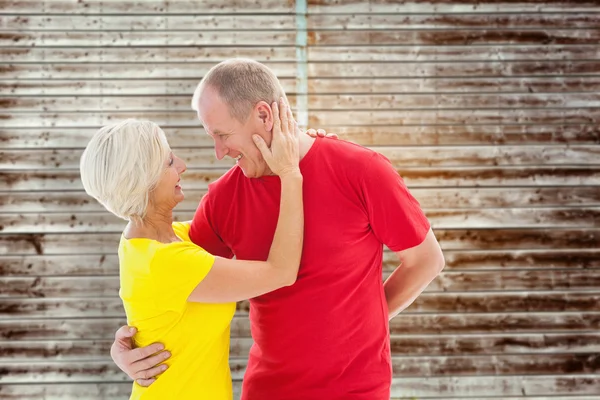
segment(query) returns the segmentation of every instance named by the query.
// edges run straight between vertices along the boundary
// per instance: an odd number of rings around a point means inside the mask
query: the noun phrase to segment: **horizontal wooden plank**
[[[473,15],[474,10],[470,10],[468,14],[463,14],[444,12],[438,12],[440,2],[436,1],[433,7],[427,10],[425,5],[419,14],[397,13],[376,14],[368,12],[347,14],[328,14],[312,13],[312,3],[307,20],[307,27],[311,30],[356,30],[379,29],[383,30],[404,29],[479,29],[483,28],[518,29],[535,29],[539,28],[550,29],[572,28],[583,29],[596,28],[600,22],[600,15],[596,13],[536,13],[504,13],[500,10],[488,14],[480,13]],[[7,28],[29,26],[30,22],[18,24],[8,21]],[[480,6],[489,7],[491,2],[480,2]],[[371,3],[369,12],[376,5]],[[553,2],[545,5],[556,4]]]
[[[505,94],[488,93],[484,94],[374,94],[338,95],[288,95],[290,106],[295,107],[299,97],[307,102],[309,110],[346,110],[427,109],[484,109],[539,108],[543,107],[560,108],[580,108],[600,107],[600,94],[596,93]],[[135,111],[190,111],[190,94],[185,95],[131,96],[65,96],[5,97],[0,104],[7,110],[18,112],[48,111],[61,112],[70,112],[75,111],[86,112]]]
[[[2,348],[3,350],[0,356],[0,365],[12,362],[53,360],[60,361],[81,361],[85,360],[90,361],[111,361],[110,356],[110,347],[114,338],[109,340],[88,340],[66,341],[67,340],[44,341],[2,342]],[[247,358],[249,350],[252,344],[252,338],[231,338],[230,355],[232,358],[239,357]],[[593,339],[589,338],[590,346],[593,347]],[[587,340],[584,339],[579,341],[583,343]]]
[[[524,250],[561,249],[595,249],[600,247],[600,231],[596,229],[564,229],[559,228],[551,230],[543,229],[479,229],[467,230],[463,229],[443,230],[436,230],[436,236],[444,250]],[[87,254],[106,254],[113,253],[117,246],[120,235],[115,233],[87,233],[83,234],[0,234],[0,253],[7,255],[30,255]]]
[[[490,44],[483,46],[420,46],[405,45],[369,46],[363,45],[345,46],[335,45],[312,46],[307,48],[307,56],[308,62],[412,62],[419,61],[427,63],[478,61],[496,61],[496,62],[529,60],[531,62],[550,60],[586,60],[597,59],[600,54],[597,46],[587,45],[550,45],[546,46],[532,45],[503,46]],[[35,53],[44,52],[45,59],[38,56],[37,60],[52,61],[54,53],[45,49],[21,49],[18,53],[11,49],[3,49],[3,52],[13,56],[8,59],[14,62],[19,61],[23,62],[35,57]],[[177,57],[171,61],[178,61]]]
[[[550,146],[464,146],[374,147],[372,149],[388,158],[393,165],[400,167],[448,167],[485,166],[572,165],[600,165],[600,146],[578,145],[554,145]],[[69,169],[78,169],[83,150],[75,148],[69,149],[38,149],[0,150],[0,169],[6,170],[15,169],[21,170],[50,168]],[[189,146],[173,150],[176,155],[184,160],[188,168],[229,168],[236,164],[229,156],[221,160],[216,159],[213,148],[200,148]]]
[[[387,95],[377,94],[335,95],[308,95],[308,106],[311,111],[337,109],[352,110],[368,110],[375,109],[379,110],[408,108],[413,109],[476,109],[491,108],[495,109],[510,108],[535,108],[544,107],[559,108],[596,107],[600,106],[600,95],[589,93],[526,94],[421,94],[391,94]],[[8,98],[7,108],[13,108],[12,101],[28,102],[30,98]],[[38,109],[37,103],[29,104],[25,103],[20,108],[25,109]],[[45,97],[37,101],[44,102]],[[60,109],[60,103],[54,109]],[[55,99],[46,99],[52,101]]]
[[[53,172],[44,171],[24,172],[3,171],[0,175],[0,191],[11,190],[36,190],[41,191],[64,190],[82,190],[83,187],[80,181],[80,176],[79,171],[69,170],[57,170]],[[219,169],[217,170],[207,169],[195,171],[189,169],[184,179],[189,182],[188,189],[206,189],[209,183],[217,179],[225,173],[227,169]]]
[[[600,289],[600,269],[587,270],[544,270],[522,271],[496,271],[442,272],[428,287],[425,291],[430,293],[473,292],[499,291],[504,290],[512,291],[525,290],[529,292],[553,290],[566,290],[571,291]],[[59,277],[0,277],[0,298],[35,298],[92,297],[97,298],[118,296],[120,285],[118,275],[107,276]],[[385,265],[387,270],[384,274],[384,280],[389,274],[390,270],[398,266],[398,262],[391,262]]]
[[[580,29],[596,28],[600,21],[598,14],[539,13],[529,14],[493,13],[474,16],[470,14],[383,14],[355,14],[330,15],[324,14],[309,14],[307,20],[307,28],[311,30],[329,29],[336,30],[395,29],[399,27],[403,29],[471,29],[475,28],[530,29],[542,28],[547,29],[575,28]],[[160,16],[154,15],[136,15],[132,16],[114,15],[75,15],[71,16],[55,15],[48,16],[30,15],[5,15],[0,17],[0,21],[4,30],[174,30],[259,30],[267,24],[274,30],[296,28],[295,16],[291,15],[274,16],[257,14],[251,15],[173,15],[165,14]]]
[[[600,143],[600,128],[597,124],[549,125],[471,125],[458,125],[389,126],[347,126],[330,128],[326,126],[311,125],[312,128],[327,127],[328,131],[337,133],[340,138],[367,146],[414,146],[418,145],[431,146],[448,145],[457,146],[476,145],[481,146],[498,145],[562,145],[595,144]],[[101,124],[94,127],[62,127],[0,128],[0,141],[4,149],[19,148],[84,148]],[[187,147],[191,145],[201,147],[213,147],[213,141],[200,126],[171,126],[168,121],[161,121],[167,123],[161,125],[171,146],[175,148]]]
[[[554,93],[581,92],[597,92],[600,88],[600,77],[592,76],[522,77],[496,76],[492,79],[474,75],[462,77],[439,77],[425,78],[421,77],[401,78],[383,78],[365,77],[347,78],[343,80],[332,78],[312,78],[308,80],[309,94],[360,94],[389,93],[405,94],[450,93]],[[50,80],[23,80],[17,77],[0,81],[0,87],[5,93],[17,96],[36,96],[40,95],[113,96],[150,95],[156,96],[173,95],[182,95],[191,96],[202,76],[198,75],[188,79],[145,79],[117,80],[104,79]],[[296,92],[296,78],[280,77],[280,82],[288,94]]]
[[[441,314],[450,313],[551,312],[575,311],[580,312],[597,311],[597,304],[600,299],[600,291],[584,291],[580,292],[558,291],[541,292],[483,292],[461,293],[424,293],[407,309],[406,313],[434,313]],[[114,296],[109,298],[72,298],[50,299],[39,298],[33,299],[0,299],[0,315],[4,318],[77,318],[122,317],[124,311],[119,297]],[[240,302],[237,306],[239,315],[247,315],[249,308],[248,302]]]
[[[568,334],[526,334],[520,335],[508,334],[504,335],[428,336],[392,336],[390,340],[392,356],[397,358],[407,356],[444,356],[455,357],[476,356],[494,356],[523,354],[528,356],[519,358],[526,359],[531,358],[531,366],[538,369],[529,373],[551,373],[568,372],[563,370],[541,369],[549,367],[536,366],[536,361],[544,360],[551,361],[565,360],[564,356],[580,355],[579,359],[588,358],[591,354],[600,351],[600,333],[580,333]],[[2,342],[3,351],[0,357],[0,365],[12,362],[52,360],[68,361],[85,360],[110,360],[110,347],[114,338],[100,340],[10,341]],[[251,337],[241,338],[231,338],[230,357],[235,358],[241,357],[247,358],[252,341]],[[452,375],[466,372],[449,367],[445,374]],[[481,374],[494,374],[494,371],[479,365]],[[586,371],[575,367],[569,373],[587,373],[600,371]],[[445,373],[424,371],[422,375],[440,375]],[[500,375],[512,372],[498,370],[496,374]],[[535,361],[536,355],[548,355],[550,358],[540,357]],[[410,369],[405,369],[402,375],[409,374]],[[401,365],[394,366],[401,370]],[[498,360],[497,365],[502,363]]]
[[[327,78],[310,78],[308,82],[309,92],[313,94],[351,94],[392,93],[406,94],[445,93],[551,93],[580,92],[588,92],[600,87],[600,78],[593,76],[557,76],[553,77],[533,76],[511,76],[507,74],[497,75],[490,77],[480,77],[478,72],[474,72],[469,76],[446,77],[442,76],[428,77],[413,76],[408,78],[396,77],[381,78],[368,75],[364,76],[346,77],[340,79],[335,77]],[[23,93],[35,83],[31,82],[20,82],[21,87],[13,83],[9,90],[15,90],[15,93]],[[38,83],[50,87],[54,82]],[[88,85],[84,80],[80,85]]]
[[[456,210],[448,209],[424,210],[434,229],[468,229],[527,228],[541,229],[558,228],[595,228],[600,226],[600,207],[586,208],[574,208],[520,208],[512,209],[492,208],[483,210],[477,209]],[[0,232],[7,234],[30,233],[84,233],[121,232],[126,225],[125,221],[107,212],[77,214],[71,212],[67,213],[54,213],[0,214]],[[175,215],[175,220],[191,220],[195,214],[191,212],[180,212]],[[183,179],[182,186],[185,192],[187,182]]]
[[[292,31],[253,30],[249,33],[245,31],[210,31],[206,30],[196,31],[166,31],[162,30],[144,31],[111,31],[107,30],[97,31],[17,31],[0,31],[0,47],[20,47],[24,46],[47,47],[56,47],[71,46],[82,47],[87,46],[94,47],[117,46],[133,47],[140,46],[254,46],[294,46],[296,34]],[[587,34],[572,38],[573,44],[577,43],[586,44],[593,35]]]
[[[522,352],[531,351],[518,339],[526,336],[532,338],[547,335],[551,337],[565,337],[587,333],[597,334],[597,327],[600,322],[600,312],[575,312],[541,313],[512,313],[432,314],[418,314],[402,313],[390,321],[390,332],[397,341],[408,335],[420,336],[425,339],[424,335],[433,335],[431,342],[447,340],[460,341],[467,347],[469,342],[482,344],[493,341],[504,348],[508,346],[514,350],[517,346]],[[72,340],[77,339],[96,340],[100,339],[112,340],[118,327],[127,324],[124,314],[120,316],[78,319],[69,317],[54,319],[4,319],[0,321],[0,338],[4,341],[43,340]],[[250,337],[250,324],[247,316],[234,316],[231,327],[231,337]],[[409,347],[401,347],[398,351],[416,351]],[[512,341],[497,338],[512,338]],[[427,346],[421,349],[427,353]],[[440,335],[450,335],[445,339]],[[408,336],[409,341],[415,341]],[[542,338],[535,343],[541,343]],[[487,351],[480,346],[481,351]]]
[[[458,189],[448,188],[430,189],[416,188],[410,191],[419,202],[422,208],[426,210],[450,207],[455,209],[516,208],[547,207],[595,207],[600,206],[600,189],[595,186],[577,186],[573,187],[553,187],[505,188],[466,188]],[[104,208],[84,192],[59,192],[49,191],[42,194],[35,192],[0,192],[0,204],[4,213],[68,213],[104,212]],[[185,200],[177,206],[176,212],[191,212],[195,211],[201,198],[207,190],[185,190]]]
[[[5,0],[3,6],[3,14],[37,14],[41,13],[60,14],[74,14],[78,15],[95,14],[156,14],[160,16],[170,14],[186,14],[190,12],[189,4],[164,0],[146,0],[142,1],[126,0],[122,1],[118,0],[84,0],[76,2],[65,0],[44,1],[40,0]],[[245,3],[241,4],[234,1],[225,2],[210,0],[202,0],[194,3],[194,7],[206,14],[235,13],[259,13],[263,14],[278,13],[289,13],[295,11],[293,3],[283,2],[275,0],[267,0],[258,4]]]
[[[563,108],[552,109],[548,108],[541,109],[500,109],[466,110],[459,109],[453,110],[385,110],[351,111],[351,118],[349,118],[349,111],[344,110],[322,111],[311,112],[309,116],[309,126],[324,126],[331,130],[340,126],[391,125],[468,124],[556,124],[571,123],[575,124],[596,123],[600,118],[600,108],[579,108],[575,109]],[[31,122],[27,124],[21,114],[14,114],[6,123],[16,126],[30,126]],[[34,114],[29,116],[30,120],[42,117]]]
[[[251,58],[261,62],[296,62],[296,51],[294,47],[268,47],[264,46],[253,46],[218,47],[195,46],[179,47],[172,46],[166,47],[74,47],[54,48],[20,47],[2,48],[0,51],[3,57],[4,62],[20,63],[25,62],[43,62],[70,63],[68,62],[105,63],[128,61],[133,62],[210,62],[219,63],[225,59],[239,57]],[[551,54],[573,55],[574,59],[592,58],[592,54],[583,47],[577,47],[577,50],[566,49],[562,51],[557,50]]]
[[[368,62],[361,63],[349,62],[343,62],[309,63],[307,66],[309,78],[400,78],[455,77],[485,77],[491,79],[509,76],[514,77],[520,76],[597,75],[600,68],[600,61],[595,60],[583,61],[507,61],[501,62],[493,61],[472,62],[456,63],[458,62],[432,63],[414,62],[408,63],[388,62],[384,63]],[[60,77],[60,73],[69,66],[49,64],[45,71],[40,71],[45,66],[33,67],[21,64],[7,67],[3,67],[7,78],[11,78],[15,73],[23,74],[23,78],[35,77],[43,75],[48,78]],[[174,72],[174,77],[179,77],[179,73],[184,74],[183,67]],[[148,73],[160,76],[158,69],[152,68]],[[74,69],[76,76],[85,74]],[[107,71],[107,77],[113,76]]]
[[[542,282],[547,284],[546,289],[552,285],[564,284],[557,276],[571,276],[581,278],[587,270],[600,268],[600,250],[565,249],[567,250],[524,250],[518,251],[502,250],[498,251],[486,250],[477,251],[463,250],[448,250],[444,252],[446,265],[443,273],[476,271],[488,278],[488,282],[482,282],[478,285],[489,284],[489,280],[516,279],[512,284],[517,285],[540,279],[540,289],[544,289]],[[118,260],[114,249],[107,254],[97,254],[35,255],[17,255],[0,257],[0,276],[38,277],[49,276],[101,276],[118,274]],[[383,254],[383,266],[385,273],[390,273],[400,264],[395,254],[388,250]],[[463,275],[459,274],[452,279],[459,279]],[[117,242],[113,243],[116,249]]]
[[[367,14],[376,13],[380,14],[399,13],[442,13],[446,14],[467,13],[479,14],[516,12],[523,13],[558,12],[597,12],[597,2],[590,0],[577,1],[574,5],[571,1],[554,1],[542,4],[535,0],[520,0],[516,1],[508,0],[482,2],[477,0],[440,0],[406,1],[400,3],[392,0],[382,0],[366,3],[359,0],[348,0],[341,2],[334,0],[319,0],[310,2],[308,10],[309,14],[316,14],[331,13],[335,14],[348,13]]]
[[[2,107],[8,110],[20,112],[41,111],[94,112],[121,111],[182,111],[191,112],[191,94],[177,96],[77,96],[20,97],[4,97],[0,103]],[[574,95],[574,99],[564,98],[565,103],[571,100],[571,104],[577,104],[582,101],[589,101],[589,107],[594,104],[593,94],[583,95],[584,99]],[[296,108],[297,97],[294,93],[286,97],[292,107]],[[555,104],[552,98],[548,98],[548,104]],[[515,103],[520,100],[514,99]]]
[[[436,45],[452,46],[481,45],[550,45],[557,44],[580,45],[592,44],[600,38],[600,32],[594,29],[529,29],[525,30],[496,28],[488,29],[445,29],[423,30],[401,29],[396,29],[381,30],[377,29],[361,30],[309,30],[308,35],[308,46],[315,46],[325,45],[329,46],[338,45],[419,45],[423,46]],[[37,38],[20,33],[26,43],[33,43]],[[0,41],[3,46],[10,45],[7,41]],[[37,37],[38,44],[47,43]]]
[[[22,384],[37,383],[69,382],[73,384],[81,383],[115,381],[127,382],[131,381],[112,361],[97,357],[90,361],[89,356],[87,360],[76,360],[55,361],[51,358],[43,362],[37,361],[15,362],[0,364],[0,368],[4,373],[0,378],[0,384]],[[232,378],[238,380],[242,379],[247,364],[246,360],[232,358],[229,362]],[[70,363],[64,361],[72,361]]]
[[[41,30],[45,31],[52,30],[62,31],[69,30],[118,30],[122,31],[135,30],[146,31],[159,30],[163,31],[174,30],[200,31],[211,30],[260,30],[268,26],[273,30],[292,30],[296,28],[295,15],[265,15],[266,10],[261,10],[260,14],[248,15],[233,14],[229,15],[171,15],[167,13],[159,15],[49,15],[42,16],[38,15],[0,15],[0,24],[3,30]],[[576,18],[567,16],[562,18],[560,14],[539,18],[529,18],[529,22],[545,27],[553,23],[572,23],[581,28],[586,28],[593,17]],[[528,21],[520,19],[514,23],[523,23]],[[165,5],[170,8],[173,4],[169,3]]]
[[[528,60],[532,62],[552,60],[590,60],[599,58],[600,50],[594,45],[549,45],[541,47],[539,45],[507,46],[492,45],[488,46],[389,46],[320,46],[307,48],[307,62],[413,62],[417,61],[429,63],[477,61],[521,61]],[[178,46],[171,45],[167,47],[55,47],[48,48],[30,47],[17,47],[3,48],[1,52],[5,62],[18,63],[31,62],[76,63],[85,62],[89,63],[136,62],[212,62],[217,63],[225,59],[235,57],[248,57],[263,62],[273,62],[296,61],[295,47],[258,47],[246,46],[226,47]]]
[[[51,63],[45,64],[40,62],[27,64],[0,64],[0,74],[6,79],[20,79],[24,80],[33,79],[133,79],[141,77],[145,79],[153,78],[158,79],[183,78],[196,79],[198,83],[203,76],[217,63],[211,62],[202,63],[198,62],[178,63],[120,63],[102,64],[96,63],[92,64],[82,63]],[[297,76],[297,63],[283,62],[281,63],[265,63],[280,77],[290,78]]]
[[[403,168],[397,170],[410,188],[425,187],[477,187],[502,186],[557,186],[600,185],[600,169],[594,166],[580,167],[563,166],[559,167],[471,167],[423,168]],[[45,191],[68,190],[82,190],[79,171],[71,170],[50,170],[18,171],[8,170],[0,173],[0,191]],[[185,175],[186,189],[206,189],[208,184],[221,176],[227,170],[221,169],[211,169],[195,170],[189,169]]]
[[[495,61],[430,63],[417,62],[403,63],[342,62],[308,63],[307,68],[309,78],[412,78],[429,79],[447,77],[485,77],[489,79],[508,77],[582,75],[596,76],[600,68],[600,61],[590,60],[588,61],[511,61],[499,62]],[[43,79],[53,80],[76,79],[134,79],[142,77],[146,79],[199,79],[216,63],[212,62],[203,63],[195,62],[173,63],[43,63],[0,64],[0,72],[5,79],[20,79],[24,80]],[[265,62],[279,77],[290,78],[297,75],[297,64],[286,62]],[[392,86],[388,91],[394,91]]]
[[[502,397],[507,400],[589,400],[595,397],[582,397],[578,395],[596,395],[600,389],[600,378],[595,374],[570,376],[509,376],[447,377],[393,378],[391,394],[393,400],[416,396],[434,398],[441,400],[456,399],[463,399],[474,396],[479,399]],[[40,384],[4,384],[0,389],[0,394],[6,400],[23,399],[40,400],[49,398],[64,400],[96,400],[100,398],[109,398],[115,400],[127,400],[131,391],[131,383],[118,381],[106,382],[98,383],[80,383],[76,384],[66,383]],[[234,398],[238,398],[241,390],[241,381],[233,380]],[[544,398],[528,396],[551,396]],[[527,397],[518,397],[525,393]]]
[[[416,362],[408,357],[392,357],[392,364],[393,372],[395,377],[424,377],[495,375],[499,376],[520,374],[525,375],[556,374],[561,373],[565,376],[584,373],[590,374],[597,373],[600,369],[598,365],[598,355],[590,354],[564,354],[550,355],[544,354],[523,356],[507,355],[483,356],[457,356],[451,357],[429,356],[418,357],[420,362]],[[68,364],[64,362],[31,362],[0,365],[7,374],[0,378],[0,383],[28,383],[34,381],[38,383],[61,381],[69,380],[73,382],[103,382],[117,379],[121,376],[124,381],[128,380],[111,361],[80,361],[74,359],[77,365]],[[246,368],[247,361],[243,359],[230,359],[230,366],[233,379],[242,379]],[[110,347],[106,346],[105,353],[107,355]]]
[[[334,128],[356,126],[368,126],[413,125],[417,126],[428,125],[474,125],[553,124],[593,124],[600,121],[600,107],[593,108],[581,108],[483,109],[478,110],[448,109],[444,110],[428,109],[416,110],[410,109],[354,111],[342,110],[314,110],[309,115],[309,126],[319,126],[333,132]],[[108,123],[128,118],[148,119],[162,126],[196,127],[200,125],[196,115],[191,109],[187,111],[148,111],[144,110],[134,111],[112,111],[91,113],[61,112],[2,113],[0,116],[5,128],[98,127]]]
[[[343,126],[330,128],[327,124],[321,125],[331,132],[336,132],[341,138],[367,146],[372,145],[465,145],[469,144],[484,145],[524,145],[569,143],[573,145],[580,143],[600,144],[600,128],[594,124],[566,125],[560,124],[550,125],[542,124],[480,125],[470,125],[471,120],[465,120],[465,124],[455,125],[426,125],[404,126]],[[47,138],[50,133],[45,133]]]
[[[103,96],[148,95],[160,96],[165,95],[187,95],[190,99],[202,76],[199,75],[188,79],[170,79],[166,80],[154,79],[111,80],[105,79],[77,80],[49,80],[31,81],[23,80],[18,77],[14,80],[6,80],[0,81],[0,89],[12,95],[90,95]],[[280,77],[279,80],[287,94],[293,94],[296,90],[296,77],[290,78]],[[578,78],[573,85],[584,86],[581,82],[582,78]],[[570,81],[566,77],[562,85],[568,85]],[[593,87],[594,83],[588,79],[585,83]],[[598,81],[600,87],[600,78]]]

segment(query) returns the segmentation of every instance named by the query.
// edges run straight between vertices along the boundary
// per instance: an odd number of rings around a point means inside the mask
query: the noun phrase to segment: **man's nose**
[[[217,159],[220,160],[221,160],[228,154],[229,150],[226,146],[221,145],[218,141],[215,141],[215,154]]]

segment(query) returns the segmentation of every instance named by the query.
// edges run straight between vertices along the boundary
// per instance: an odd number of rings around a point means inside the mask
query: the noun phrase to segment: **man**
[[[300,142],[301,170],[304,178],[305,240],[299,275],[294,285],[250,300],[250,320],[254,344],[251,349],[242,389],[242,400],[352,400],[389,400],[392,375],[388,320],[410,305],[444,267],[443,255],[427,220],[389,161],[379,154],[357,145],[339,140],[315,139],[301,135]],[[286,95],[275,75],[262,64],[249,60],[236,59],[222,62],[209,71],[194,93],[192,104],[207,133],[214,139],[216,158],[232,157],[238,164],[210,186],[195,215],[190,233],[191,240],[214,255],[252,260],[266,260],[277,220],[279,199],[279,179],[272,175],[252,140],[252,135],[257,134],[270,144],[273,117],[269,104]],[[124,326],[117,334],[111,353],[118,366],[143,384],[150,384],[161,367],[154,367],[166,357],[161,353],[146,357],[159,351],[160,346],[131,350],[130,334]],[[382,262],[383,244],[400,256],[401,264],[382,286]]]

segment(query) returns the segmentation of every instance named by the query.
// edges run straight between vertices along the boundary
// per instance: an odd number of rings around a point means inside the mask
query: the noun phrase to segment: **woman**
[[[270,151],[262,140],[255,136],[255,142],[271,170],[281,178],[281,198],[279,220],[267,262],[232,260],[212,256],[189,240],[189,223],[173,223],[173,208],[184,199],[179,177],[186,169],[184,162],[171,152],[163,132],[155,123],[129,120],[102,129],[95,134],[82,155],[80,169],[85,190],[112,213],[129,221],[122,235],[119,247],[121,295],[129,324],[137,327],[136,345],[144,346],[160,340],[173,354],[167,363],[169,367],[154,384],[146,388],[133,383],[131,399],[232,399],[232,387],[229,366],[229,329],[237,301],[250,298],[294,283],[298,272],[302,247],[303,230],[302,178],[299,168],[299,155],[296,124],[287,105],[280,99],[281,116],[276,102],[272,106],[274,120],[273,137]]]

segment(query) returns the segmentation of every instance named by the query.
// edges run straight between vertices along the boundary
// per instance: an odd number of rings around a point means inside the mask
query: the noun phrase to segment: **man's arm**
[[[361,187],[371,228],[380,242],[396,252],[400,260],[401,264],[384,283],[384,287],[390,319],[409,306],[438,274],[444,266],[444,257],[429,223],[418,202],[410,193],[403,180],[389,161],[382,155],[375,153],[364,167],[363,179]]]
[[[413,303],[415,299],[419,296],[430,283],[441,271],[445,264],[444,256],[432,230],[430,229],[422,243],[412,248],[397,252],[396,253],[399,258],[401,263],[388,278],[384,283],[384,287],[388,308],[388,315],[390,319],[397,315]]]
[[[133,337],[136,331],[134,327],[122,326],[115,334],[115,340],[112,345],[110,353],[112,358],[116,365],[132,379],[142,386],[148,386],[154,382],[156,376],[162,373],[167,369],[167,365],[161,363],[170,357],[170,353],[164,350],[164,346],[158,342],[142,348],[134,348]]]

